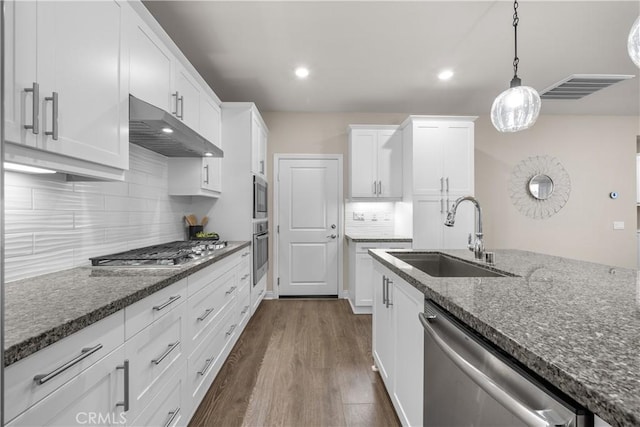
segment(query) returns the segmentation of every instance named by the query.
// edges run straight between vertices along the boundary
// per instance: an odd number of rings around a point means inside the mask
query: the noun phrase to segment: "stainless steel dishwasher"
[[[593,415],[567,397],[560,397],[559,392],[551,390],[552,386],[545,386],[531,373],[470,330],[451,315],[431,301],[425,301],[425,314],[420,313],[419,317],[425,331],[424,348],[424,426],[469,426],[509,426],[549,426],[592,427]]]

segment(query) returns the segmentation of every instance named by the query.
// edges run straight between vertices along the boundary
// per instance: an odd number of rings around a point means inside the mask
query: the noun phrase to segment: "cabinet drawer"
[[[65,338],[11,365],[5,369],[5,421],[10,420],[45,397],[104,357],[124,342],[124,313],[122,310]],[[57,369],[74,360],[79,360],[58,375],[54,375]],[[42,384],[37,384],[34,378],[39,375],[52,374],[41,379]],[[80,360],[80,357],[87,355]]]
[[[181,304],[140,332],[125,343],[126,356],[129,360],[132,373],[130,380],[131,400],[131,410],[129,415],[134,420],[141,409],[146,407],[167,381],[186,359],[184,342],[186,334],[186,304]]]
[[[62,386],[6,425],[11,427],[22,426],[63,426],[90,425],[89,418],[93,414],[99,414],[103,417],[100,425],[122,425],[126,420],[128,415],[119,404],[125,403],[125,391],[124,368],[124,348],[122,345]]]
[[[242,332],[248,321],[251,316],[251,300],[249,291],[244,293],[237,296],[238,302],[236,306],[237,320],[238,325],[237,330],[238,335]]]
[[[189,418],[191,408],[187,399],[186,386],[186,360],[180,366],[158,394],[140,414],[134,422],[129,424],[132,426],[164,426],[169,427],[186,426]]]
[[[189,297],[188,302],[188,353],[191,354],[200,344],[202,340],[213,327],[214,329],[219,322],[225,309],[233,300],[238,291],[235,270],[231,270],[220,277],[196,294]]]
[[[215,263],[210,266],[191,275],[187,278],[188,284],[188,295],[191,296],[208,286],[219,277],[231,270],[240,262],[240,254],[234,254]]]
[[[187,384],[189,388],[189,396],[195,406],[197,406],[204,396],[224,362],[226,349],[233,343],[234,332],[237,326],[237,315],[235,311],[235,305],[233,304],[224,310],[222,319],[218,326],[207,335],[204,340],[204,344],[197,348],[195,352],[188,358],[188,369]]]
[[[187,280],[183,279],[125,308],[125,339],[129,339],[137,333],[181,304],[186,300],[186,290]]]

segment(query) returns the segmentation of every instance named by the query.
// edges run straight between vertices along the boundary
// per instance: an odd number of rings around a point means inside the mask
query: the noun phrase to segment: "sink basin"
[[[515,275],[509,273],[496,271],[439,253],[390,253],[390,254],[406,263],[431,276],[436,277],[511,277]]]

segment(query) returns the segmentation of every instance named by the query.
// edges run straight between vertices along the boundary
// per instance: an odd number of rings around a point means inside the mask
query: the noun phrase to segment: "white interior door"
[[[278,225],[280,230],[278,238],[278,254],[279,296],[311,296],[338,295],[338,284],[339,180],[338,159],[279,159],[278,194]]]

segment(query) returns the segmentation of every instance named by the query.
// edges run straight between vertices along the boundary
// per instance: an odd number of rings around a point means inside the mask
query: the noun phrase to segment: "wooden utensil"
[[[208,220],[208,216],[204,216],[202,219],[201,224],[204,228],[207,224],[209,219]]]
[[[198,221],[196,216],[193,214],[191,214],[187,216],[188,220],[189,220],[189,224],[193,226],[198,225]]]

